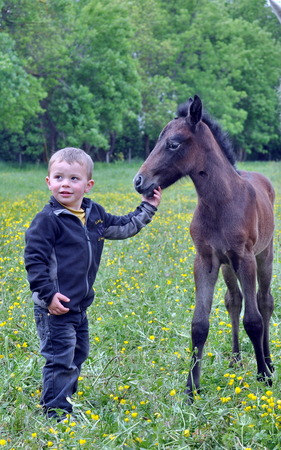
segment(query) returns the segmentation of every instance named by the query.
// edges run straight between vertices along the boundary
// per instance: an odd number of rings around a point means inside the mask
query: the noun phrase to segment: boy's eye
[[[78,177],[74,176],[70,179],[72,179],[74,181],[78,180]]]

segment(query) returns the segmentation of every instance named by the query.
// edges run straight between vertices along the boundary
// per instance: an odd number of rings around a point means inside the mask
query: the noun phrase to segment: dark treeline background
[[[89,152],[95,160],[106,161],[146,156],[153,146],[162,128],[175,114],[177,105],[196,93],[200,95],[208,112],[217,119],[232,137],[240,159],[281,159],[280,124],[281,26],[264,0],[26,0],[0,0],[0,160],[12,162],[46,162],[53,151],[66,146],[78,146]]]

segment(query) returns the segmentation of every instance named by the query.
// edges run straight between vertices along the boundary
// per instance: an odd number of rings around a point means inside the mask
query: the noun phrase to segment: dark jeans
[[[68,401],[77,389],[78,379],[81,369],[81,365],[86,359],[89,353],[89,342],[88,321],[86,311],[79,313],[70,312],[63,315],[52,315],[46,310],[35,304],[35,318],[38,335],[40,339],[40,351],[46,360],[45,366],[43,368],[43,389],[41,399],[41,403],[48,417],[57,416],[56,408],[68,413],[72,413],[72,404]]]

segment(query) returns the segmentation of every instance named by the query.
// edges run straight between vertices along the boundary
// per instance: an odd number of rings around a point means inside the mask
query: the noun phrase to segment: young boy
[[[124,239],[133,236],[150,222],[161,200],[161,189],[155,190],[152,198],[142,198],[142,202],[135,211],[123,216],[117,216],[107,213],[103,207],[88,198],[84,198],[84,194],[89,192],[94,185],[92,177],[93,162],[89,155],[82,150],[74,148],[65,148],[54,153],[50,160],[46,182],[52,194],[50,201],[35,217],[26,233],[25,264],[35,306],[35,319],[40,342],[40,350],[46,361],[43,371],[43,387],[41,403],[47,416],[58,418],[72,412],[72,406],[69,400],[76,391],[82,363],[86,360],[89,352],[89,336],[86,310],[93,301],[94,297],[93,285],[98,269],[105,239]]]

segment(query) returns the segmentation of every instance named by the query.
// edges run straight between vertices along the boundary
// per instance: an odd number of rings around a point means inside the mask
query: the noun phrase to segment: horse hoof
[[[230,368],[236,367],[240,368],[244,365],[243,364],[241,360],[240,357],[235,357],[235,356],[231,358],[229,365]]]
[[[271,387],[273,382],[272,381],[271,375],[269,373],[265,373],[263,374],[259,374],[257,375],[257,379],[259,382],[263,382],[264,383],[268,386]]]
[[[272,374],[275,370],[274,367],[271,363],[270,363],[266,363],[268,368]]]
[[[191,404],[189,405],[193,404],[194,400],[194,395],[192,390],[188,387],[185,391],[184,393],[187,395],[187,399],[186,400],[187,404]]]

